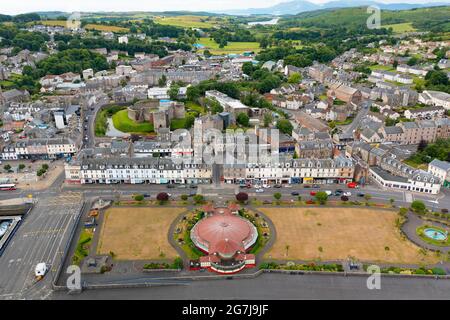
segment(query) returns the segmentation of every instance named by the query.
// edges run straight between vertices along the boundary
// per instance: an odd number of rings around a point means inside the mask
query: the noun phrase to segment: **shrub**
[[[341,197],[341,201],[346,202],[349,200],[349,197],[344,195],[342,196]]]
[[[328,196],[327,193],[326,193],[322,191],[318,192],[317,192],[315,196],[316,200],[322,205],[326,204],[327,200],[328,200]]]
[[[182,269],[183,267],[183,261],[181,257],[176,257],[178,258],[175,258],[173,263],[172,266],[173,269]]]
[[[196,204],[202,204],[204,201],[204,197],[205,196],[201,195],[198,194],[194,196],[193,199]]]
[[[243,192],[239,192],[236,196],[236,200],[242,203],[248,201],[249,196],[248,195],[247,193]]]
[[[437,267],[436,267],[432,269],[432,273],[435,275],[446,275],[446,273],[444,269]]]
[[[163,192],[161,194],[160,192],[157,196],[157,200],[161,202],[164,202],[169,200],[169,195],[167,193]]]
[[[426,208],[425,204],[421,201],[420,200],[416,200],[411,203],[411,208],[414,212],[419,213],[425,213],[426,209]]]
[[[188,195],[184,194],[183,195],[182,194],[180,198],[182,199],[180,200],[187,201],[188,199]]]
[[[136,195],[134,196],[134,200],[139,201],[139,202],[144,200],[144,196],[141,194]]]

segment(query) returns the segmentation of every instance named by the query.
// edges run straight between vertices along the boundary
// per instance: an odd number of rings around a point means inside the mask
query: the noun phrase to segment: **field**
[[[284,260],[312,260],[319,259],[327,261],[336,260],[342,260],[351,257],[362,261],[392,263],[405,263],[416,264],[437,262],[438,258],[432,254],[423,255],[418,247],[409,241],[402,238],[396,225],[397,213],[390,211],[356,208],[286,208],[282,210],[265,208],[260,210],[268,216],[275,225],[277,236],[276,242],[265,256],[265,258]]]
[[[258,42],[229,42],[228,45],[223,48],[219,48],[219,44],[218,44],[213,40],[209,38],[200,38],[198,43],[206,47],[202,49],[207,49],[213,54],[235,54],[242,53],[247,51],[251,51],[258,52],[261,50]]]
[[[97,250],[98,254],[108,254],[112,251],[115,255],[116,259],[123,260],[151,260],[172,259],[177,257],[177,253],[168,241],[168,236],[169,228],[172,222],[184,209],[180,208],[110,208],[105,212],[105,216],[101,231],[100,238]]]
[[[139,123],[135,122],[128,117],[128,112],[126,109],[118,112],[113,115],[112,118],[114,126],[117,130],[127,133],[149,133],[154,131],[153,124],[147,122]]]
[[[121,27],[105,25],[97,24],[88,24],[83,28],[90,30],[96,30],[106,32],[127,32],[130,30],[129,29]],[[63,20],[45,20],[47,21],[43,21],[39,22],[44,25],[53,26],[57,26],[66,27],[67,25],[67,21]]]
[[[393,30],[393,32],[399,34],[399,33],[412,32],[416,31],[416,30],[412,25],[412,23],[397,23],[399,24],[384,25],[383,28],[390,28],[390,26]]]
[[[88,30],[95,30],[103,32],[108,32],[125,33],[129,32],[129,29],[127,28],[122,27],[105,25],[95,24],[87,24],[84,28]]]
[[[185,15],[183,16],[174,16],[166,17],[158,16],[153,19],[157,23],[165,25],[170,25],[185,28],[210,28],[221,22],[217,18],[202,16]]]

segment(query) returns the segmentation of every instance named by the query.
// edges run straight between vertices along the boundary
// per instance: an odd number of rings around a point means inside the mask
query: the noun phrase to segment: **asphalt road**
[[[351,277],[324,275],[296,275],[264,274],[254,279],[199,281],[193,281],[187,284],[146,288],[87,290],[78,295],[70,295],[60,292],[53,293],[49,298],[54,299],[139,299],[164,300],[168,299],[191,300],[223,300],[246,299],[262,300],[267,299],[277,300],[300,299],[388,299],[396,300],[409,299],[450,299],[450,280],[381,277],[381,290],[368,290],[366,284],[366,278],[357,276]]]
[[[82,195],[78,193],[67,192],[56,196],[42,196],[29,214],[25,218],[0,258],[0,299],[44,299],[50,292],[52,278],[61,260],[62,251],[68,241],[69,234],[82,205]],[[34,267],[41,262],[45,262],[49,267],[49,272],[42,281],[36,282],[34,276]]]

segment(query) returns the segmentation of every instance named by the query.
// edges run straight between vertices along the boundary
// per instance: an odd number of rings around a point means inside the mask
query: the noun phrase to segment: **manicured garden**
[[[89,255],[90,246],[92,241],[93,235],[93,230],[91,229],[84,228],[81,233],[73,256],[72,259],[72,263],[78,265],[79,265],[83,259]]]
[[[417,235],[424,241],[432,245],[439,246],[450,246],[450,238],[448,234],[448,231],[443,228],[438,227],[425,224],[425,225],[418,227],[416,230]],[[442,240],[438,239],[437,235],[439,235]]]

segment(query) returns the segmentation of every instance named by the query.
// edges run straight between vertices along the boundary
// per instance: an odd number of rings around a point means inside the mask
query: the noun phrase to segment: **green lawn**
[[[80,235],[74,254],[72,258],[72,262],[77,265],[87,256],[89,255],[89,251],[91,242],[93,237],[93,233],[91,229],[83,229],[82,233]]]
[[[184,118],[182,119],[172,119],[171,121],[170,128],[172,131],[178,129],[182,129],[186,126],[185,125],[186,120]]]
[[[209,38],[200,38],[198,42],[201,44],[213,54],[236,54],[245,52],[250,51],[258,52],[261,50],[258,42],[228,42],[228,45],[223,48],[219,48],[219,44],[218,44],[213,40]]]
[[[391,71],[395,71],[395,70],[392,66],[388,65],[373,65],[369,67],[372,70],[380,70]]]
[[[382,26],[384,28],[388,28],[392,27],[394,33],[397,33],[413,32],[417,30],[413,27],[411,22],[407,23],[402,23],[386,25]]]
[[[194,111],[200,114],[206,114],[206,110],[200,105],[194,102],[191,101],[187,101],[185,105],[187,111]]]
[[[132,120],[128,117],[128,110],[122,110],[112,115],[112,120],[115,128],[120,131],[128,133],[147,133],[154,132],[154,128],[153,124],[146,122],[141,123],[137,123]]]

